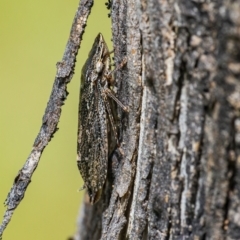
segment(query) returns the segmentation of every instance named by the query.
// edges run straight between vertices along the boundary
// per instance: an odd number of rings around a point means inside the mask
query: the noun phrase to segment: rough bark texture
[[[240,239],[240,72],[240,1],[226,0],[219,1],[149,0],[127,1],[113,0],[111,9],[114,50],[116,63],[127,57],[127,66],[115,74],[118,98],[131,109],[129,113],[118,112],[121,148],[116,149],[109,158],[109,176],[101,200],[92,207],[86,198],[79,219],[79,229],[74,239]]]

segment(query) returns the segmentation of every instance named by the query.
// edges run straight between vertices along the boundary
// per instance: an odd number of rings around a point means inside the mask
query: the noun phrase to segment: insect
[[[77,162],[78,168],[84,181],[84,188],[86,188],[92,204],[98,201],[101,195],[102,189],[107,177],[108,155],[109,139],[108,141],[109,124],[109,120],[117,142],[117,135],[116,128],[114,124],[113,115],[111,109],[110,98],[114,100],[124,111],[128,111],[128,108],[121,103],[115,96],[110,88],[111,64],[110,53],[103,37],[101,33],[99,33],[95,40],[86,62],[82,69],[80,93],[79,110],[78,138],[77,151]]]

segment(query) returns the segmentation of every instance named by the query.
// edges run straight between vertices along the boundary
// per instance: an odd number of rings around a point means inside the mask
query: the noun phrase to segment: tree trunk
[[[240,239],[240,70],[240,1],[206,1],[194,0],[190,1],[136,0],[123,1],[113,0],[111,8],[112,26],[114,49],[114,57],[116,66],[127,56],[127,65],[115,73],[117,97],[130,109],[129,114],[118,109],[120,147],[110,155],[108,177],[101,199],[93,207],[89,202],[87,195],[79,217],[78,228],[75,239],[210,239]]]

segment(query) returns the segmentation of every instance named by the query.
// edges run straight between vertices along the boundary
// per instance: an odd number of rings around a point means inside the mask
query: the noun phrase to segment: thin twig
[[[73,22],[69,38],[65,50],[62,61],[57,64],[57,71],[51,94],[42,121],[42,125],[33,146],[33,148],[26,162],[23,167],[19,172],[14,181],[14,183],[9,193],[5,202],[7,209],[4,215],[2,223],[0,227],[0,239],[3,233],[3,232],[10,221],[15,210],[23,198],[26,190],[31,180],[31,178],[40,160],[41,155],[44,149],[50,141],[56,131],[58,130],[57,125],[59,121],[61,113],[61,108],[68,94],[67,89],[67,85],[70,81],[74,73],[76,58],[86,24],[87,19],[89,15],[93,4],[93,0],[81,0]]]

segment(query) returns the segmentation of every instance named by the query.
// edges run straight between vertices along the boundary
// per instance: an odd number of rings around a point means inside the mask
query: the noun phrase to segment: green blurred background
[[[34,1],[26,0],[18,1],[0,0],[0,113],[0,202],[3,203],[11,187],[15,177],[25,162],[28,156],[41,125],[42,117],[50,95],[56,71],[56,63],[61,60],[69,34],[73,18],[78,6],[78,0],[51,0]],[[78,171],[76,163],[77,121],[80,75],[82,66],[86,59],[97,33],[102,32],[111,49],[110,34],[111,24],[105,4],[106,0],[97,0],[92,10],[83,39],[75,70],[75,74],[71,82],[68,86],[69,95],[64,105],[59,125],[59,130],[44,151],[40,162],[22,202],[15,212],[11,221],[3,235],[3,240],[54,240],[65,239],[75,233],[77,217],[84,192],[77,191],[83,184],[82,179]],[[0,218],[4,213],[5,209],[2,203],[0,209]]]

